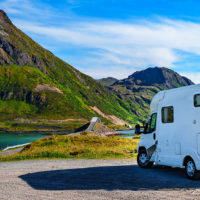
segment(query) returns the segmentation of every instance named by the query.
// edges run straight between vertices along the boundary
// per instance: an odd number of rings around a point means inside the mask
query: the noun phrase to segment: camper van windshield
[[[155,131],[156,129],[156,125],[157,113],[155,113],[151,115],[151,117],[146,125],[144,132],[145,133],[151,133]]]

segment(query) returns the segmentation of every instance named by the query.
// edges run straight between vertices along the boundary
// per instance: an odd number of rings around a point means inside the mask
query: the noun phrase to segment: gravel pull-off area
[[[5,156],[9,155],[13,155],[12,154],[21,152],[23,149],[24,148],[19,148],[17,149],[5,151],[0,152],[0,155],[7,155]]]
[[[115,200],[119,199],[123,200],[140,199],[200,199],[200,181],[192,181],[187,179],[184,174],[184,171],[176,168],[167,168],[157,167],[150,169],[140,169],[133,160],[41,160],[37,161],[30,161],[12,162],[0,163],[0,200],[44,200],[48,199],[57,200],[63,199],[68,200]]]

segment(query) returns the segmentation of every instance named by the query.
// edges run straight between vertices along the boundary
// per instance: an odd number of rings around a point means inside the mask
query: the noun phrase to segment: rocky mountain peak
[[[6,24],[4,23],[8,24],[12,24],[11,20],[9,19],[6,13],[2,10],[0,10],[0,24]]]
[[[167,88],[171,88],[176,87],[189,85],[194,84],[192,81],[185,77],[183,77],[174,71],[170,69],[163,67],[152,67],[145,69],[146,70],[137,71],[131,75],[127,78],[119,81],[114,84],[129,85],[149,86],[161,85],[160,86]]]
[[[53,56],[52,54],[52,59],[49,63],[49,60],[45,57],[47,54],[47,50],[46,50],[36,43],[15,26],[8,17],[6,13],[2,10],[0,10],[0,65],[9,65],[16,64],[20,66],[26,65],[39,68],[40,69],[45,73],[46,73],[47,69],[47,67],[52,66],[54,66]]]

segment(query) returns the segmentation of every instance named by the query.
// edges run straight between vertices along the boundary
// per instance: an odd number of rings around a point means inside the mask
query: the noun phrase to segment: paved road
[[[0,163],[0,200],[44,200],[48,199],[57,200],[63,199],[68,200],[115,200],[120,199],[122,200],[141,199],[200,199],[200,181],[192,181],[187,179],[184,174],[183,170],[173,168],[165,168],[159,167],[151,169],[142,169],[138,168],[135,161],[131,160],[43,160],[39,161],[28,161],[14,162]]]

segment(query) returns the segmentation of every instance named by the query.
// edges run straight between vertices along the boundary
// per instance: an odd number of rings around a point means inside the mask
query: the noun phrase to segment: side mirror
[[[135,127],[135,134],[137,135],[141,134],[140,129],[140,125],[138,123]]]

